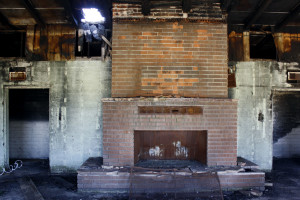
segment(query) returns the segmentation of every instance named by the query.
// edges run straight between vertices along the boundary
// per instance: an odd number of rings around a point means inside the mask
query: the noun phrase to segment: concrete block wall
[[[5,145],[0,145],[0,166],[7,164],[8,158],[8,144],[6,123],[1,123],[7,121],[6,116],[7,109],[4,108],[7,106],[7,90],[10,88],[49,88],[50,92],[49,119],[49,141],[50,150],[49,155],[51,172],[74,171],[89,157],[102,156],[102,109],[101,98],[110,97],[111,93],[111,61],[97,61],[87,60],[85,61],[49,62],[48,61],[36,62],[12,61],[4,61],[0,62],[0,103],[0,117],[0,143]],[[15,83],[8,81],[9,73],[9,67],[22,66],[26,67],[27,75],[27,81]]]
[[[295,86],[286,82],[287,78],[286,79],[287,70],[298,69],[298,63],[283,63],[268,61],[253,61],[249,62],[233,62],[229,64],[236,66],[236,82],[237,88],[229,88],[229,97],[238,100],[238,124],[237,128],[238,136],[237,142],[238,146],[238,155],[258,164],[261,169],[270,170],[272,169],[273,152],[273,123],[272,108],[273,92],[279,89],[288,90]]]

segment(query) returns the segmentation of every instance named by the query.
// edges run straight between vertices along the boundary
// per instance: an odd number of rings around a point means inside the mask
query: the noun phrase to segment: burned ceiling
[[[181,6],[184,11],[188,13],[194,7],[202,4],[215,6],[219,5],[227,16],[229,27],[229,31],[233,30],[239,32],[247,30],[281,32],[299,32],[300,28],[300,0],[212,0],[175,0],[171,1],[151,0],[0,0],[0,30],[22,30],[28,25],[33,25],[37,24],[44,26],[47,24],[72,24],[76,27],[81,18],[81,8],[87,8],[94,7],[100,10],[106,19],[106,27],[111,26],[111,6],[112,2],[136,4],[141,4],[145,15],[149,14],[152,8],[171,6]]]
[[[106,19],[106,27],[110,29],[111,23],[111,0],[0,0],[0,30],[24,30],[26,26],[31,25],[39,25],[43,27],[47,24],[71,24],[76,28],[82,17],[81,8],[95,8],[99,9],[102,14]]]
[[[300,28],[300,0],[288,0],[290,1],[282,0],[223,0],[223,10],[228,13],[228,17],[229,29],[237,31],[250,30],[256,30],[278,32],[299,32]]]

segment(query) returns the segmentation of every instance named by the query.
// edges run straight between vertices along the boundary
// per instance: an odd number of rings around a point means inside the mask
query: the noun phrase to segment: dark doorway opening
[[[250,58],[255,59],[269,59],[276,60],[277,56],[276,48],[273,36],[271,35],[273,34],[261,33],[251,33],[250,36]]]
[[[289,158],[300,157],[300,91],[275,91],[273,94],[273,156],[279,158]]]
[[[10,89],[9,92],[9,157],[11,161],[18,159],[36,159],[49,160],[49,89]]]

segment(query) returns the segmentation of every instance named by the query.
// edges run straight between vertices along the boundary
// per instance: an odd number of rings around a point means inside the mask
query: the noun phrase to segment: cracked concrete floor
[[[25,200],[29,198],[24,193],[24,187],[21,190],[20,179],[29,178],[34,184],[44,200],[74,200],[119,199],[129,199],[125,196],[114,197],[103,194],[81,193],[77,192],[76,184],[77,184],[76,174],[68,174],[54,175],[49,173],[48,167],[48,163],[44,161],[31,161],[25,162],[22,168],[15,171],[13,173],[0,176],[0,200]],[[295,158],[293,159],[274,159],[274,170],[270,173],[266,173],[266,181],[274,184],[272,187],[266,187],[266,189],[260,197],[254,195],[249,191],[223,192],[223,200],[241,200],[245,199],[266,200],[271,200],[275,199],[282,200],[300,200],[300,158]],[[173,197],[164,196],[164,198],[147,195],[147,199],[176,199]],[[222,199],[222,198],[196,198],[193,199]],[[184,198],[175,198],[178,199],[186,199]]]

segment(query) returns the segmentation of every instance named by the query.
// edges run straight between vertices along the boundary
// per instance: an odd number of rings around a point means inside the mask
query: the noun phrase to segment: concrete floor
[[[49,173],[48,167],[48,163],[44,161],[33,160],[24,162],[23,167],[10,174],[6,174],[0,177],[0,200],[25,200],[29,198],[26,194],[26,188],[22,182],[22,180],[26,178],[32,180],[37,190],[36,192],[40,194],[43,199],[48,200],[75,200],[118,199],[129,199],[126,196],[112,197],[105,194],[78,193],[76,187],[76,174],[72,174],[54,175]],[[300,158],[296,159],[274,159],[274,170],[266,175],[266,182],[273,183],[273,187],[266,187],[266,189],[261,196],[254,196],[259,195],[259,191],[247,191],[223,192],[223,199],[227,200],[241,200],[245,199],[268,200],[278,199],[279,200],[300,200]],[[141,199],[176,199],[173,196],[161,196],[159,197],[149,195],[139,198]],[[221,197],[216,197],[209,196],[205,197],[196,197],[191,199],[222,199]],[[187,199],[183,197],[177,197],[177,199]]]

